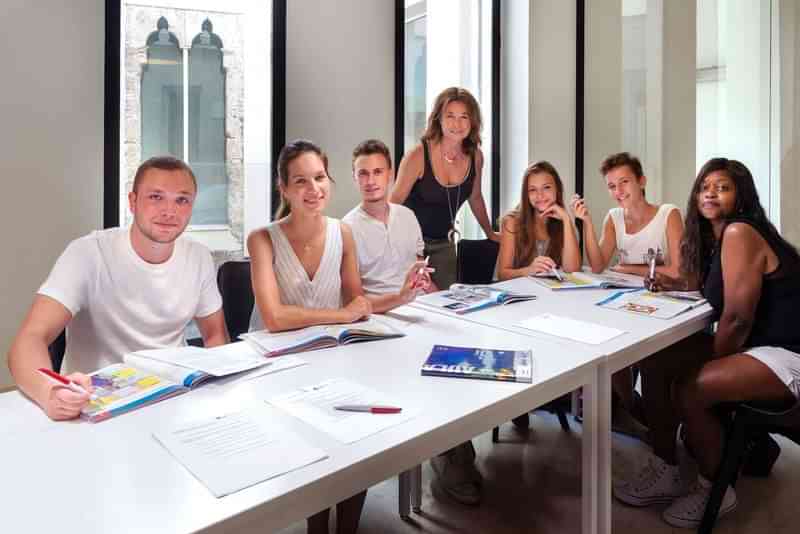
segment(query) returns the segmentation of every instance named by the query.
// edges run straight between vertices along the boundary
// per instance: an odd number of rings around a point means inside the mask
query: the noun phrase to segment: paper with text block
[[[267,402],[282,409],[312,426],[332,436],[340,442],[349,444],[408,420],[416,415],[413,411],[390,399],[380,392],[345,379],[330,379],[314,385],[301,388],[292,392],[272,398]],[[396,414],[378,414],[340,411],[333,409],[339,405],[390,405],[403,407],[403,411]]]
[[[588,322],[547,313],[525,319],[516,323],[516,325],[526,329],[544,333],[589,344],[600,344],[625,333],[625,331]]]
[[[243,411],[188,422],[175,429],[154,432],[153,437],[158,441],[190,472],[218,498],[316,462],[328,457],[325,452],[309,445],[298,436],[285,428],[267,406],[259,404],[257,407]]]

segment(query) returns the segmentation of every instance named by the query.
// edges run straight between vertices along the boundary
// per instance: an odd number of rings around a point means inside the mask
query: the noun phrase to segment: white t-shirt
[[[615,232],[619,263],[630,264],[646,264],[647,250],[652,247],[659,254],[659,264],[668,262],[667,227],[668,218],[673,210],[678,210],[677,206],[670,204],[662,204],[653,218],[644,228],[633,234],[628,234],[625,229],[623,208],[615,208],[610,210],[607,216],[611,218]]]
[[[348,213],[342,220],[351,227],[353,233],[364,292],[376,294],[396,293],[401,289],[409,268],[424,252],[424,242],[418,221],[412,210],[402,205],[389,204],[389,217],[386,225],[371,216],[359,205]]]
[[[184,330],[194,317],[205,317],[219,310],[222,304],[216,281],[216,273],[212,257],[206,247],[183,236],[176,240],[172,256],[164,263],[155,265],[145,262],[132,248],[129,228],[114,228],[93,232],[70,243],[57,261],[38,293],[55,299],[67,308],[73,316],[67,328],[67,346],[63,364],[64,373],[78,371],[87,373],[110,364],[121,362],[124,354],[137,350],[185,345]]]

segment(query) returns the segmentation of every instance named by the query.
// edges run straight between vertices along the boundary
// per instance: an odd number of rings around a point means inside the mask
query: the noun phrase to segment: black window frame
[[[103,228],[119,227],[120,197],[120,125],[121,43],[122,2],[118,0],[105,0],[105,50],[104,73],[104,155]],[[275,171],[278,153],[285,143],[286,119],[285,107],[286,97],[286,26],[287,0],[273,0],[272,19],[272,76],[271,131],[272,177],[276,175]],[[270,213],[274,213],[278,201],[277,195],[273,194]],[[271,187],[277,183],[273,177]]]

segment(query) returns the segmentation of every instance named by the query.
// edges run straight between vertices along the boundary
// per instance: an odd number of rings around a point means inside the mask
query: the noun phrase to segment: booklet
[[[138,408],[185,392],[211,379],[265,366],[273,367],[272,363],[256,350],[244,342],[238,342],[208,349],[196,347],[179,347],[140,351],[123,355],[123,363],[113,364],[90,374],[93,388],[93,400],[82,410],[81,417],[91,422],[98,422]],[[274,366],[276,372],[289,366]],[[292,366],[303,365],[301,361]]]
[[[513,292],[501,289],[493,286],[479,285],[453,284],[449,290],[444,290],[417,297],[414,302],[459,314],[463,314],[489,307],[536,299],[536,295]]]
[[[702,305],[707,302],[699,293],[687,292],[654,293],[643,290],[617,292],[597,303],[598,306],[663,319],[670,319],[684,312]]]
[[[532,382],[533,365],[532,352],[528,350],[504,350],[449,346],[445,345],[435,345],[421,369],[421,374],[428,376],[441,376],[463,378],[471,378],[530,383]]]
[[[346,344],[360,342],[399,337],[406,335],[387,323],[373,317],[365,321],[344,325],[315,326],[287,332],[271,333],[265,330],[243,334],[240,337],[267,356],[272,357],[333,347]]]
[[[567,273],[558,272],[562,279],[558,279],[554,273],[548,272],[534,275],[530,275],[530,278],[543,286],[553,290],[586,289],[637,289],[643,287],[643,278],[638,276],[604,272],[599,274],[580,272]]]

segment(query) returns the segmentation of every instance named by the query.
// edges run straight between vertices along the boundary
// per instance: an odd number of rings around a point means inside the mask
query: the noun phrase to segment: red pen
[[[44,375],[49,380],[55,384],[65,387],[75,392],[79,393],[88,394],[92,400],[97,399],[96,395],[90,393],[79,384],[70,380],[64,376],[52,370],[45,368],[39,368],[38,371]]]
[[[374,405],[340,405],[334,407],[335,410],[355,412],[366,412],[376,414],[393,414],[400,413],[403,409],[400,407]]]

